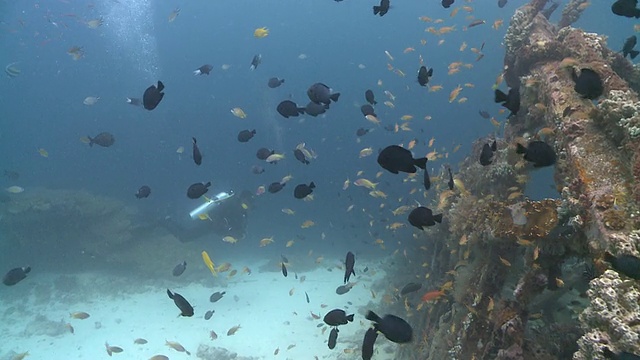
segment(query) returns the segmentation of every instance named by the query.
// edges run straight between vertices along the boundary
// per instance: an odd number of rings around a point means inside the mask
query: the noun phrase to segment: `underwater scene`
[[[640,8],[637,0],[314,0],[186,0],[0,0],[0,63],[4,68],[0,85],[0,360],[40,359],[227,360],[283,359],[464,360],[640,359],[640,75],[639,58]]]

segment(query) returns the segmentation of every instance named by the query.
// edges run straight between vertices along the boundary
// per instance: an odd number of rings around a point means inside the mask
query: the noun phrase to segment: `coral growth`
[[[572,0],[563,8],[562,16],[558,24],[559,27],[562,28],[569,26],[578,20],[583,11],[589,6],[588,0]]]

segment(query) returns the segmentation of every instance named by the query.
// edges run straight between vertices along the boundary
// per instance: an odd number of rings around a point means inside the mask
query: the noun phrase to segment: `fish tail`
[[[350,314],[352,315],[347,316],[347,320],[350,322],[353,322],[354,318],[354,314]]]
[[[89,136],[86,137],[89,139],[89,146],[92,147],[94,142],[92,138]]]
[[[378,102],[374,100],[373,101],[373,105],[376,105]]]
[[[340,93],[334,93],[330,95],[330,99],[335,102],[337,102],[340,96]]]
[[[372,321],[377,322],[381,321],[381,319],[377,314],[370,310],[366,313],[365,318],[368,320]]]
[[[495,139],[491,145],[491,150],[495,152],[496,150],[497,152],[497,143]]]
[[[211,186],[211,182],[209,181],[205,184],[205,188],[206,186],[207,188]]]
[[[615,261],[615,256],[609,252],[607,250],[604,255],[604,260],[610,263],[613,263],[611,262]]]
[[[427,74],[430,78],[433,74],[433,68],[430,68],[427,73]]]
[[[631,59],[635,59],[638,54],[640,54],[640,52],[635,50],[633,50],[629,52]]]
[[[195,137],[192,137],[192,142],[194,145],[198,142],[197,141]]]
[[[312,189],[316,188],[316,186],[314,182],[312,181],[309,185],[310,188]]]
[[[522,144],[519,143],[517,144],[516,153],[521,154],[525,154],[527,150]]]
[[[426,164],[428,160],[426,157],[425,158],[415,159],[414,160],[414,165],[417,166],[422,169],[426,169]]]
[[[164,88],[164,84],[160,81],[158,81],[157,86],[157,88],[158,92],[162,91]]]
[[[434,221],[438,223],[441,223],[443,218],[443,214],[438,214],[433,216]]]
[[[495,96],[494,100],[496,103],[503,102],[507,102],[508,100],[508,95],[498,89],[495,89]]]
[[[380,12],[380,6],[373,6],[373,10],[375,16],[376,15]]]
[[[169,289],[167,289],[167,294],[170,299],[173,299],[173,295]]]

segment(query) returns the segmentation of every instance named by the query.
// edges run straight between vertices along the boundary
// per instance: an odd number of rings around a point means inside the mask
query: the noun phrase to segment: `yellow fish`
[[[254,33],[254,37],[259,38],[263,38],[269,35],[269,31],[268,28],[264,27],[259,28],[255,29]]]
[[[214,263],[211,260],[207,252],[206,251],[202,251],[202,257],[205,264],[210,270],[213,276],[217,277],[217,273],[215,269]]]
[[[260,242],[260,247],[263,247],[268,245],[274,242],[273,237],[268,237],[270,238],[263,238]]]
[[[294,240],[289,240],[286,244],[286,246],[287,248],[293,246],[294,242]]]
[[[288,215],[294,215],[295,213],[294,211],[288,208],[284,208],[283,207],[282,212]]]
[[[315,225],[315,223],[314,222],[310,220],[307,220],[302,223],[301,228],[308,228]]]
[[[235,116],[243,119],[247,117],[247,115],[241,108],[237,107],[230,110],[230,112]]]
[[[452,90],[449,97],[449,101],[450,103],[454,101],[462,90],[462,88],[459,84],[455,89]]]
[[[48,158],[49,154],[48,151],[42,148],[39,148],[38,150],[39,154],[43,157]]]
[[[236,243],[238,240],[232,236],[226,236],[221,239],[225,242],[231,243],[232,244]]]
[[[354,185],[359,186],[363,186],[366,188],[373,190],[375,190],[375,188],[378,183],[374,183],[366,179],[362,178],[361,178],[354,181]]]
[[[359,156],[361,158],[369,156],[373,154],[373,149],[370,147],[366,148],[365,148],[360,151]]]
[[[403,115],[400,119],[403,121],[408,121],[414,118],[413,117],[412,115]]]

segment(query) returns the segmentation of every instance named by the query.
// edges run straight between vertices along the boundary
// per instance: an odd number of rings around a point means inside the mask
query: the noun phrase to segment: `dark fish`
[[[142,185],[144,186],[141,186],[135,195],[137,199],[146,198],[150,195],[151,191],[150,187],[146,185]]]
[[[273,77],[269,79],[267,84],[269,88],[276,88],[278,87],[286,81],[284,79],[280,79],[276,77]]]
[[[346,256],[345,264],[345,268],[344,283],[346,284],[349,280],[351,275],[356,275],[354,269],[355,261],[355,257],[353,253],[349,251]]]
[[[519,143],[517,144],[516,153],[520,154],[524,154],[524,159],[534,164],[534,167],[541,167],[553,165],[556,161],[556,156],[555,152],[551,146],[544,142],[538,140],[529,142],[528,146],[525,147]]]
[[[205,320],[209,320],[212,316],[214,314],[214,310],[209,310],[205,313],[204,318]]]
[[[635,59],[635,58],[640,52],[632,49],[636,46],[637,42],[637,38],[635,35],[626,39],[622,50],[624,58],[625,57],[630,54],[631,59]]]
[[[271,193],[276,193],[280,191],[286,184],[287,183],[273,182],[268,187],[268,191]]]
[[[296,159],[304,164],[310,164],[310,163],[306,158],[303,152],[299,149],[295,149],[294,152],[294,156]]]
[[[284,277],[287,277],[288,273],[287,269],[284,262],[282,262],[281,265],[281,270]]]
[[[481,117],[485,119],[489,119],[490,118],[490,114],[487,111],[483,110],[479,110],[479,113]]]
[[[258,54],[254,56],[251,62],[250,70],[255,70],[261,62],[262,57],[261,54]]]
[[[196,165],[201,165],[202,161],[202,156],[200,151],[197,145],[197,141],[195,137],[192,137],[192,156],[194,161]]]
[[[142,100],[138,98],[131,98],[127,97],[126,100],[127,103],[134,106],[138,106],[142,105]]]
[[[238,133],[237,138],[239,142],[247,142],[251,139],[253,138],[256,133],[256,130],[254,129],[252,130],[243,130]]]
[[[366,104],[361,106],[361,111],[363,115],[364,116],[366,117],[368,115],[377,116],[375,113],[373,106],[369,105],[371,104]]]
[[[157,87],[152,85],[146,89],[143,95],[143,104],[144,108],[148,110],[152,110],[156,108],[164,96],[163,90],[164,86],[162,82],[158,80]]]
[[[183,274],[186,269],[187,263],[188,262],[184,261],[181,263],[177,264],[174,268],[172,272],[173,276],[177,277]]]
[[[485,20],[477,19],[473,21],[467,26],[467,29],[484,24],[487,22]]]
[[[167,293],[170,299],[173,299],[176,306],[180,309],[181,313],[180,315],[182,316],[189,317],[194,315],[194,310],[190,303],[182,296],[181,295],[177,293],[173,293],[168,289],[167,288]]]
[[[516,115],[520,108],[520,97],[519,88],[511,88],[507,94],[498,89],[495,90],[495,94],[494,101],[497,103],[501,103],[501,105],[511,111],[511,115]]]
[[[331,89],[326,85],[322,83],[315,83],[308,88],[307,93],[308,96],[311,101],[317,104],[322,104],[329,105],[332,101],[337,103],[340,93],[333,93]]]
[[[300,115],[305,113],[305,108],[301,108],[297,106],[297,104],[292,101],[288,100],[283,100],[285,101],[280,102],[277,108],[277,112],[281,115],[286,118],[292,117],[296,117]]]
[[[451,169],[452,168],[448,167],[449,178],[448,185],[449,189],[452,190],[454,189],[454,180],[452,174]]]
[[[305,294],[307,304],[308,303],[310,303],[310,300],[308,295],[306,291]]]
[[[354,318],[354,314],[347,315],[345,311],[341,309],[335,309],[330,311],[325,315],[323,320],[327,325],[332,326],[346,325],[349,322],[353,322]]]
[[[427,70],[426,66],[421,66],[418,72],[418,77],[417,75],[418,83],[423,87],[427,85],[429,81],[429,79],[432,75],[433,73],[433,69],[431,68]]]
[[[403,296],[416,291],[420,290],[422,287],[422,285],[417,283],[410,282],[403,287],[400,293]]]
[[[636,280],[640,280],[640,259],[632,255],[628,254],[624,254],[615,256],[608,252],[605,251],[604,260],[610,263],[615,270],[627,276]]]
[[[380,166],[392,173],[396,174],[400,171],[408,173],[414,173],[417,171],[416,166],[422,169],[426,169],[427,158],[414,159],[410,151],[398,145],[391,145],[381,151],[378,156],[377,161]]]
[[[480,155],[479,161],[481,165],[486,166],[492,163],[493,154],[497,149],[497,144],[495,139],[491,145],[487,143],[484,144]]]
[[[275,152],[276,151],[265,148],[259,148],[256,153],[256,157],[260,160],[265,160],[271,155],[275,153]]]
[[[209,64],[204,64],[206,65],[203,65],[194,71],[193,74],[197,76],[198,75],[202,75],[204,74],[209,75],[211,71],[213,68],[213,66]]]
[[[365,273],[369,270],[368,266],[364,266],[366,267],[363,269],[364,274]]]
[[[289,262],[287,257],[281,254],[281,258],[284,263],[288,263]]]
[[[454,2],[454,0],[442,0],[441,3],[444,9],[445,8],[449,8]]]
[[[371,130],[363,128],[358,128],[356,132],[356,135],[360,137],[366,135]]]
[[[308,185],[304,184],[300,184],[295,187],[294,192],[294,197],[298,199],[302,199],[311,194],[316,186],[315,186],[314,182],[312,182]]]
[[[429,174],[427,169],[425,168],[423,176],[423,184],[425,188],[425,190],[429,190],[431,186],[431,183]]]
[[[602,350],[604,357],[608,359],[619,360],[640,360],[640,356],[627,352],[620,352],[616,354],[606,347],[605,346]]]
[[[337,328],[333,328],[330,333],[328,340],[328,345],[329,349],[334,349],[336,345],[337,341],[338,333],[339,332]]]
[[[365,334],[363,341],[362,348],[362,360],[371,360],[373,355],[374,350],[373,348],[378,335],[378,333],[375,328],[369,328]]]
[[[377,103],[377,101],[375,101],[375,96],[372,90],[369,89],[365,91],[365,98],[368,103],[372,105],[378,104]]]
[[[507,2],[507,0],[498,0],[498,7],[500,8],[504,8],[502,7],[506,6]]]
[[[612,4],[611,9],[613,13],[617,15],[631,18],[635,17],[636,18],[640,18],[640,9],[637,9],[637,0],[617,0]]]
[[[572,78],[575,83],[574,90],[578,93],[583,97],[592,100],[597,98],[603,94],[604,88],[602,80],[598,73],[592,70],[587,68],[580,69],[580,75],[577,75],[575,69],[572,69]]]
[[[384,334],[387,339],[396,343],[406,343],[412,341],[412,328],[406,321],[394,315],[388,314],[381,318],[372,311],[368,311],[365,317],[369,320],[374,322],[374,329]]]
[[[107,132],[103,132],[99,134],[92,138],[88,136],[90,148],[94,144],[96,144],[103,147],[109,147],[114,144],[115,140],[115,138],[111,133]]]
[[[388,11],[390,7],[390,0],[380,0],[380,5],[378,6],[373,6],[373,11],[374,15],[384,16]]]
[[[3,284],[7,286],[12,286],[25,279],[27,275],[32,269],[28,266],[22,267],[12,269],[6,273],[3,279]]]
[[[336,294],[341,295],[345,294],[350,291],[351,287],[352,286],[346,285],[342,285],[336,288]]]
[[[208,192],[208,187],[212,186],[211,185],[211,182],[207,182],[206,184],[202,183],[195,183],[189,186],[187,193],[187,197],[191,199],[197,199],[201,197],[203,195]]]
[[[261,166],[257,165],[253,165],[251,169],[252,173],[255,174],[260,174],[264,172],[266,170]]]
[[[225,292],[214,292],[210,297],[210,302],[214,303],[221,299],[227,293]]]
[[[329,109],[329,105],[325,104],[318,104],[311,101],[305,106],[304,110],[306,114],[310,115],[315,117],[324,113]]]
[[[437,223],[441,223],[443,214],[434,215],[431,209],[421,206],[415,209],[410,213],[408,218],[409,222],[412,226],[416,227],[422,230],[424,226],[433,226]]]

